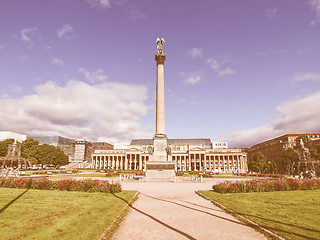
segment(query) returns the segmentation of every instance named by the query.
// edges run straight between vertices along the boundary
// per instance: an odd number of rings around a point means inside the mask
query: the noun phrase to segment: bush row
[[[98,170],[95,171],[99,172],[104,171],[106,172],[106,176],[119,176],[121,174],[131,174],[140,175],[140,176],[144,175],[144,172],[141,170],[117,170],[105,169],[102,169]]]
[[[288,179],[265,179],[241,181],[230,182],[228,181],[221,183],[212,186],[212,188],[215,192],[222,193],[238,193],[261,192],[283,191],[304,190],[309,190],[320,189],[320,179],[305,180],[294,179],[290,178]]]
[[[97,192],[112,193],[121,192],[121,187],[120,183],[110,183],[107,181],[102,181],[89,179],[83,180],[71,180],[73,179],[53,181],[46,178],[0,178],[0,187],[15,188],[22,188],[35,189],[48,190],[71,191],[93,192]]]
[[[258,174],[248,173],[240,173],[241,176],[248,176],[252,177],[251,176],[257,177],[261,177],[276,178],[280,178],[284,177],[284,175],[278,174],[262,174],[256,173]]]

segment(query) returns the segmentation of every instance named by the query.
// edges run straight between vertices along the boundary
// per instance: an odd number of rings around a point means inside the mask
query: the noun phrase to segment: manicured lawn
[[[240,193],[224,194],[216,193],[212,191],[199,191],[199,192],[220,203],[226,207],[270,230],[282,237],[286,239],[320,239],[320,190],[306,190],[304,191],[269,192]]]
[[[134,195],[136,191],[124,191],[115,194],[75,192],[61,191],[32,190],[20,189],[0,188],[0,239],[94,239],[98,239],[121,211],[126,204],[124,200],[129,201]]]

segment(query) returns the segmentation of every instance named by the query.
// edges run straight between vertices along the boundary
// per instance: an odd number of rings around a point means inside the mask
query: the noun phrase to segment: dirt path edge
[[[135,195],[131,198],[123,208],[119,214],[114,220],[107,228],[102,235],[97,239],[102,240],[111,239],[113,235],[116,231],[120,225],[121,221],[122,222],[129,211],[131,205],[137,200],[140,193],[140,192],[137,191]]]

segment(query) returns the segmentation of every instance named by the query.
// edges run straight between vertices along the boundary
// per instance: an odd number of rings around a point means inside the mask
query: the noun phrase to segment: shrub
[[[72,191],[94,192],[98,192],[111,193],[121,192],[121,187],[120,183],[113,183],[115,182],[110,183],[107,181],[103,181],[87,179],[85,180],[71,180],[71,179],[55,181],[44,178],[0,178],[0,187],[15,188],[26,188],[46,190]]]
[[[307,190],[320,189],[320,179],[305,180],[301,180],[289,178],[290,179],[266,179],[239,181],[232,182],[228,181],[221,183],[212,186],[212,188],[215,192],[222,193],[239,193],[260,192],[283,191],[303,190]]]

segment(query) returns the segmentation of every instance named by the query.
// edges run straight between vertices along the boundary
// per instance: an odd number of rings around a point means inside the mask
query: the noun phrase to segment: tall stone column
[[[156,96],[156,136],[161,136],[165,135],[165,111],[164,90],[164,63],[166,59],[166,55],[162,53],[159,53],[155,55],[155,59],[157,63],[157,75]]]
[[[146,162],[146,181],[152,180],[167,179],[171,179],[171,181],[175,181],[175,163],[171,161],[171,155],[170,146],[168,146],[168,141],[167,137],[165,133],[165,110],[164,87],[164,63],[166,59],[166,56],[163,52],[163,45],[165,42],[163,38],[157,38],[156,42],[157,44],[157,53],[155,54],[155,58],[157,65],[157,72],[156,95],[156,132],[153,139],[153,145],[150,149],[150,156],[149,161]]]

